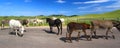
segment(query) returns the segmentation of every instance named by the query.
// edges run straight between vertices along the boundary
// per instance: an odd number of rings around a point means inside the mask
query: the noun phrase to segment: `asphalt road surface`
[[[99,29],[98,31],[97,29],[97,34],[99,38],[97,39],[93,38],[93,40],[91,41],[87,41],[84,37],[84,35],[83,37],[84,33],[81,33],[81,38],[78,43],[78,41],[76,41],[77,32],[73,32],[72,37],[72,41],[74,42],[70,43],[65,42],[65,38],[66,40],[65,35],[66,37],[65,33],[68,31],[66,31],[66,27],[63,28],[63,35],[56,35],[57,31],[57,30],[55,27],[53,31],[56,33],[49,33],[49,28],[47,27],[28,27],[26,28],[27,32],[25,32],[23,37],[16,36],[9,31],[11,30],[7,28],[3,30],[0,30],[0,48],[120,48],[120,32],[115,28],[112,29],[113,33],[114,31],[115,39],[112,39],[111,36],[110,32],[109,34],[109,38],[107,41],[104,36],[105,34],[105,30]],[[91,30],[87,30],[88,36],[90,32],[90,31]]]

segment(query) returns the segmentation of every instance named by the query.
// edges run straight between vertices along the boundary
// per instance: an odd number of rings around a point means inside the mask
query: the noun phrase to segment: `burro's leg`
[[[87,40],[88,40],[87,34],[85,29],[83,29],[84,34]]]
[[[91,28],[90,37],[89,41],[90,40],[92,40],[93,33],[94,31],[93,30],[95,29]]]
[[[15,31],[17,37],[18,35],[18,33],[16,28]]]
[[[111,28],[107,28],[106,35],[107,36],[105,37],[108,41],[108,31],[109,33]]]
[[[59,35],[60,29],[58,25],[57,27],[58,31],[57,35]]]
[[[50,26],[50,32],[52,32],[52,26]]]
[[[112,38],[115,39],[115,37],[112,30],[110,28],[111,35],[112,33]]]
[[[81,40],[80,39],[80,30],[78,33],[77,39],[78,37],[77,41]]]

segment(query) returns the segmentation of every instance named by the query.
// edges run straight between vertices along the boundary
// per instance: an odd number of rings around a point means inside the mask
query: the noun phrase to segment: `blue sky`
[[[57,14],[72,15],[79,15],[92,14],[101,13],[108,12],[120,9],[120,0],[0,0],[0,16],[8,16],[15,15],[20,16],[22,15],[27,16],[42,15],[48,15]]]

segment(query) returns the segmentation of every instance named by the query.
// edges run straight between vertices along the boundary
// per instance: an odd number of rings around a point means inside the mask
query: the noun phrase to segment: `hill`
[[[119,18],[120,20],[120,10],[115,10],[115,11],[103,13],[101,14],[89,14],[82,16],[78,16],[76,17],[83,18],[96,18],[96,19],[100,18],[98,19],[103,18]]]

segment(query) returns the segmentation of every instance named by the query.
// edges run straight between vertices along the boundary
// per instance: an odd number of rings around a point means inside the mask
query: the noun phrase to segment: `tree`
[[[77,16],[79,15],[71,15],[71,17]]]

